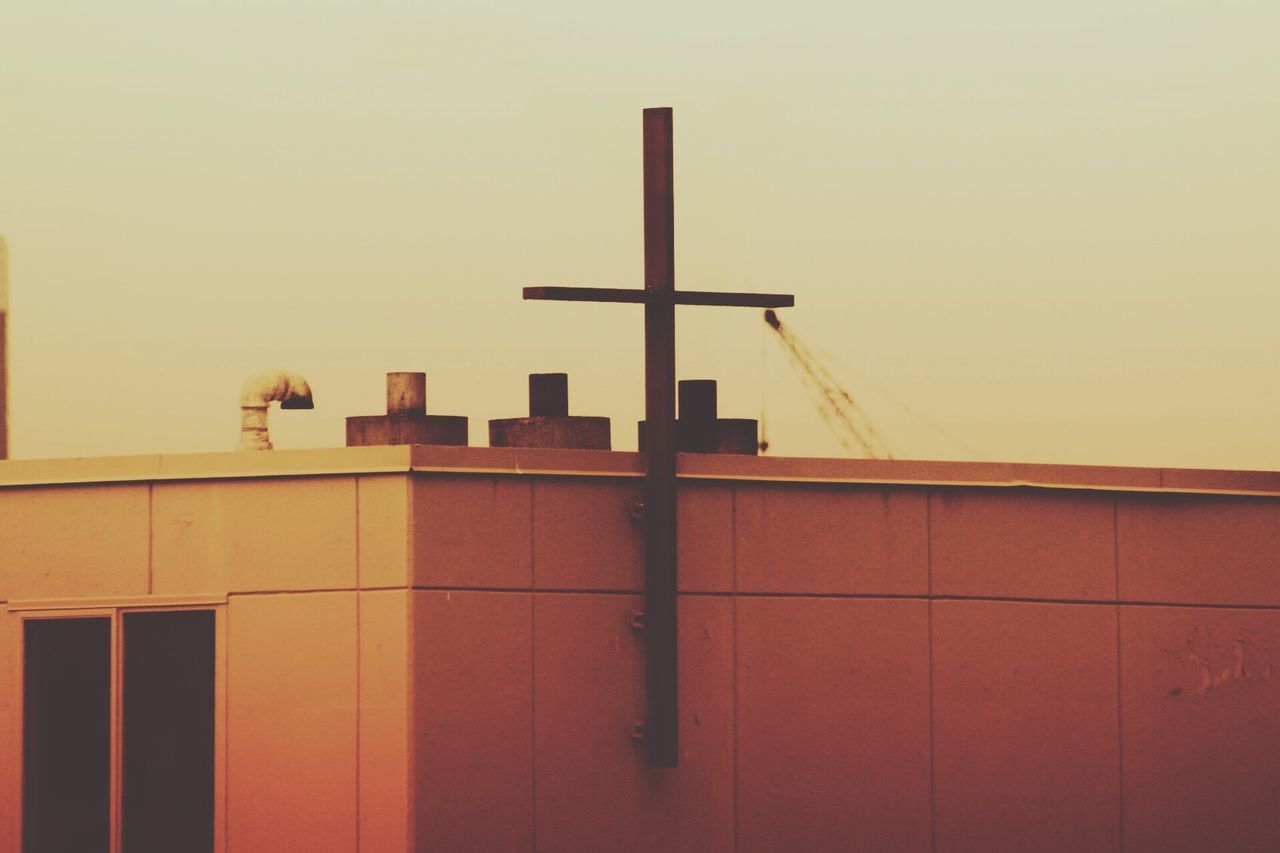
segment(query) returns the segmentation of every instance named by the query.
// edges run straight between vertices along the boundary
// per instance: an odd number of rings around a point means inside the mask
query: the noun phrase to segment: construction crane
[[[813,353],[782,322],[774,310],[770,309],[764,312],[765,323],[778,335],[791,364],[818,410],[828,428],[848,453],[873,458],[893,459],[893,455],[888,445],[877,431],[866,413]],[[767,442],[763,442],[763,449],[767,449]]]
[[[829,368],[781,321],[776,312],[771,309],[764,312],[765,323],[777,336],[793,368],[828,428],[849,455],[886,459],[894,459],[893,450],[876,428],[867,413],[840,383]],[[923,414],[897,399],[882,388],[878,390],[881,396],[964,452],[966,456],[979,460],[984,458],[983,454]],[[761,451],[767,450],[768,441],[762,434]]]

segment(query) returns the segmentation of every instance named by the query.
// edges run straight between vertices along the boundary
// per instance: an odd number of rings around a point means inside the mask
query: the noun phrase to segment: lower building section
[[[681,766],[675,770],[649,769],[630,726],[644,716],[642,635],[632,625],[640,596],[595,593],[419,590],[413,594],[415,849],[474,850],[762,851],[875,849],[896,851],[1271,850],[1280,840],[1274,809],[1280,760],[1280,611],[1023,601],[691,594],[680,598]]]
[[[626,593],[403,588],[230,596],[222,605],[160,607],[0,608],[0,815],[0,848],[29,851],[353,851],[487,850],[742,851],[877,849],[895,851],[1268,851],[1280,848],[1280,611],[1264,608],[938,598],[692,593],[679,597],[680,768],[649,769],[642,750],[644,647],[640,596]]]

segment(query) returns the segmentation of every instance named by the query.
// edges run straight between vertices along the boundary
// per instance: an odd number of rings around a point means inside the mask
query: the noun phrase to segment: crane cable
[[[764,312],[765,324],[778,334],[791,363],[823,418],[847,452],[857,452],[848,439],[852,435],[857,446],[867,452],[868,441],[859,436],[847,413],[837,404],[828,409],[833,397],[845,401],[862,420],[871,437],[878,441],[879,437],[866,414],[856,404],[831,373],[781,321],[772,309]],[[951,443],[977,461],[986,461],[987,457],[972,445],[956,436],[925,415],[904,403],[862,373],[857,373],[859,378],[876,388],[883,397]],[[886,445],[881,441],[887,457],[892,458]],[[819,377],[825,377],[826,386]]]
[[[784,346],[784,351],[809,395],[814,401],[825,424],[846,451],[852,454],[862,453],[871,458],[894,458],[888,444],[878,433],[866,413],[804,344],[782,324],[776,313],[771,309],[764,312],[765,321],[778,335]]]

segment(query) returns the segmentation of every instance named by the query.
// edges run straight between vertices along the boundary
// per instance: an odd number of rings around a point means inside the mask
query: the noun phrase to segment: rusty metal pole
[[[648,710],[644,733],[650,767],[676,767],[679,763],[678,716],[677,551],[676,404],[674,308],[676,304],[777,308],[794,305],[794,298],[787,294],[676,291],[674,277],[674,226],[672,109],[660,108],[643,110],[645,263],[644,290],[554,286],[524,287],[524,299],[644,304],[645,310],[646,421],[645,432],[646,475],[644,493],[646,682]],[[720,451],[723,423],[715,418],[714,383],[690,384],[689,399],[695,418],[709,415],[715,446]],[[755,452],[755,422],[728,421],[750,425],[750,452]],[[496,427],[504,422],[491,421],[491,445]]]
[[[678,727],[676,551],[675,344],[674,218],[672,109],[660,108],[643,110],[644,171],[645,319],[647,456],[644,500],[646,596],[645,607],[647,712],[645,738],[650,766],[671,768],[679,765]]]
[[[4,238],[0,236],[0,460],[8,459],[8,390],[7,330],[8,294],[8,259],[7,246]]]

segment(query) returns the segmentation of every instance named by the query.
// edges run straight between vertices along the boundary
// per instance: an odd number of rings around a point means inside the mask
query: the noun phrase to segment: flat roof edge
[[[0,488],[49,485],[62,485],[303,476],[346,475],[369,473],[406,472],[410,471],[410,448],[406,446],[371,447],[207,453],[122,456],[0,461]]]
[[[28,460],[0,461],[0,488],[63,485],[401,473],[408,474],[469,474],[592,477],[640,477],[643,473],[643,457],[635,452],[453,446],[393,446]],[[682,479],[774,483],[884,484],[889,485],[1014,487],[1115,491],[1280,496],[1280,472],[1014,463],[680,454],[677,471]]]

